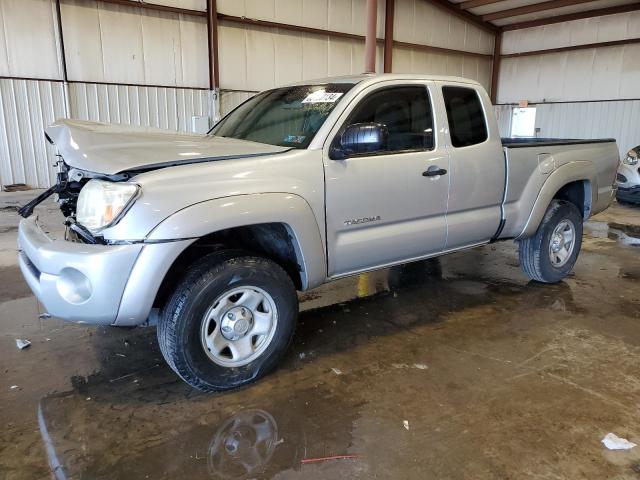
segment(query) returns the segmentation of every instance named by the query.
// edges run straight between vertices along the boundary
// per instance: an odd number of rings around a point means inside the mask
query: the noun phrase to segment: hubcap
[[[551,235],[549,247],[549,257],[553,266],[559,268],[566,264],[570,258],[575,246],[575,225],[569,220],[562,220],[556,227]]]
[[[244,307],[233,307],[224,314],[223,313],[221,324],[221,332],[224,337],[229,340],[234,341],[238,340],[246,335],[250,330],[253,325],[253,315],[251,311]]]
[[[217,298],[208,310],[203,319],[201,331],[201,341],[205,352],[209,358],[217,364],[227,367],[238,367],[248,364],[262,354],[271,342],[275,333],[277,322],[277,312],[273,298],[265,291],[257,287],[248,286],[234,289],[224,293]]]

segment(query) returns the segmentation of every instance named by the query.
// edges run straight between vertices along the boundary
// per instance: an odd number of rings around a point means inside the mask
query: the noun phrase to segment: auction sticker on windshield
[[[318,90],[309,94],[306,98],[302,100],[302,103],[334,103],[344,94],[340,92],[332,93],[328,93],[324,90]]]

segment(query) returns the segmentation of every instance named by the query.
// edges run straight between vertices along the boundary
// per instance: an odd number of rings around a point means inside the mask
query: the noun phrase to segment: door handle
[[[447,174],[447,170],[434,165],[433,165],[421,174],[426,177],[438,176]]]

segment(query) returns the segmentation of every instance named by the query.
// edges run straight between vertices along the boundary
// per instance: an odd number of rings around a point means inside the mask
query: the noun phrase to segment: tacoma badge
[[[365,217],[357,219],[348,220],[344,221],[344,225],[347,226],[368,223],[381,220],[381,218],[378,214],[378,216],[372,217]]]

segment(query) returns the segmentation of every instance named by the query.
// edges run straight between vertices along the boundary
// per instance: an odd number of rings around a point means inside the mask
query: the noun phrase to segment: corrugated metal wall
[[[219,27],[220,76],[221,82],[220,113],[224,115],[257,91],[284,83],[329,76],[361,73],[364,69],[364,46],[362,41],[245,25],[222,21]],[[218,0],[218,11],[224,14],[363,35],[366,0]],[[396,0],[394,27],[394,39],[398,41],[485,54],[493,54],[493,35],[441,10],[424,0]],[[464,55],[426,52],[416,48],[394,47],[393,71],[400,73],[427,73],[463,76],[477,80],[489,89],[491,79],[491,59]],[[385,1],[378,0],[378,37],[384,37]],[[379,44],[377,51],[377,70],[381,72],[383,64],[383,50]]]
[[[220,115],[221,117],[227,114],[237,106],[245,101],[255,94],[257,92],[241,91],[230,91],[220,90]]]
[[[0,79],[0,184],[25,183],[35,187],[47,187],[55,180],[54,151],[44,139],[43,128],[57,119],[65,117],[191,131],[191,116],[212,116],[213,93],[208,90],[207,26],[204,18],[166,13],[81,0],[66,0],[61,3],[68,75],[73,82],[65,86],[63,76],[54,0],[0,0],[0,76],[40,78],[47,80]],[[195,9],[206,10],[206,0],[153,0],[157,3]],[[142,85],[163,85],[167,87],[151,87]]]
[[[394,40],[404,42],[465,51],[489,55],[493,53],[494,39],[493,35],[473,25],[447,13],[424,0],[397,0],[394,21]],[[449,75],[462,76],[479,81],[486,89],[490,88],[492,59],[488,58],[442,53],[428,52],[415,48],[395,47],[393,57],[393,71],[401,73],[431,73],[441,75]]]
[[[240,25],[222,21],[219,30],[221,88],[254,92],[283,83],[330,76],[360,73],[364,70],[364,46],[361,41],[261,27]],[[364,35],[366,0],[218,0],[218,11],[224,14],[305,26],[360,35]],[[424,0],[396,0],[393,39],[403,42],[460,50],[490,55],[493,51],[493,35],[441,10]],[[491,59],[455,54],[433,53],[414,48],[401,48],[394,48],[393,71],[400,73],[427,73],[465,76],[479,81],[488,89],[491,79]],[[378,0],[378,37],[383,37],[385,1]],[[377,70],[381,72],[383,49],[377,46]]]
[[[502,60],[498,90],[498,103],[515,103],[522,99],[534,102],[603,100],[640,98],[640,43],[620,46],[605,47],[506,59]],[[502,53],[508,54],[640,37],[640,12],[593,18],[507,32],[503,36]]]
[[[494,109],[497,120],[499,130],[501,137],[509,137],[510,135],[511,125],[512,105],[495,105]]]
[[[57,27],[54,2],[50,0],[0,0],[0,76],[23,77],[54,79],[62,79],[63,75],[58,47]]]
[[[288,31],[282,29],[240,25],[236,23],[221,21],[219,27],[219,46],[220,80],[221,88],[246,91],[257,91],[296,81],[332,76],[362,73],[364,69],[364,44],[360,41],[313,34]],[[377,67],[381,71],[382,61],[382,48],[378,47]]]
[[[55,159],[55,151],[45,140],[43,130],[45,126],[51,124],[54,120],[65,116],[65,99],[64,88],[61,82],[0,79],[0,184],[26,183],[33,186],[46,187],[55,182],[55,170],[53,166]]]
[[[489,90],[491,82],[492,59],[467,56],[427,52],[412,48],[394,47],[393,64],[393,68],[394,72],[403,73],[430,73],[440,75],[451,75],[469,78],[477,81],[483,85],[485,89]]]
[[[640,144],[640,100],[633,101],[621,101],[578,103],[546,104],[536,105],[536,127],[540,129],[540,136],[555,136],[567,138],[616,138],[621,155],[626,153],[630,149]]]
[[[631,12],[623,14],[617,14],[552,24],[540,27],[529,28],[503,32],[502,54],[509,54],[527,51],[555,48],[600,42],[604,42],[634,38],[640,37],[640,12]]]
[[[524,98],[532,102],[605,100],[610,99],[640,98],[640,44],[613,47],[599,48],[518,58],[503,59],[501,67],[498,94],[498,103],[515,103]]]
[[[361,35],[365,34],[365,20],[366,0],[217,0],[217,8],[219,13],[236,16],[335,31]],[[377,33],[378,37],[382,37],[384,33],[384,0],[378,0],[378,22]]]
[[[154,11],[83,0],[65,0],[61,5],[61,14],[64,33],[69,80],[133,84],[208,88],[208,55],[207,24],[205,18]]]
[[[207,90],[152,87],[75,83],[71,83],[69,87],[71,117],[85,120],[146,126],[175,130],[186,131],[191,131],[191,116],[209,116],[209,104],[212,93]]]
[[[219,24],[219,59],[221,88],[245,91],[257,91],[287,83],[310,79],[364,72],[364,45],[362,41],[307,33],[295,32],[283,29],[243,25],[222,20]],[[218,0],[217,5],[218,11],[223,14],[360,35],[364,35],[366,0]],[[382,38],[384,31],[384,0],[378,0],[378,36]],[[382,48],[377,48],[377,67],[380,72],[382,68]]]
[[[544,137],[577,138],[616,138],[621,157],[633,147],[640,145],[640,100],[627,101],[581,102],[574,103],[536,104],[536,119],[535,126],[540,129],[539,136]],[[513,106],[507,105],[495,106],[501,136],[506,137],[510,136],[511,113]]]
[[[396,5],[394,21],[394,40],[432,46],[486,54],[493,54],[494,36],[476,26],[448,13],[428,2],[423,0],[396,0]]]
[[[498,91],[498,103],[513,104],[525,99],[536,105],[536,128],[540,129],[539,135],[544,137],[597,138],[609,137],[617,140],[621,156],[640,143],[640,43],[506,59],[502,60]],[[502,53],[507,54],[627,39],[640,37],[640,11],[560,23],[545,26],[505,32],[503,36]],[[501,134],[509,137],[512,105],[497,106]]]
[[[0,79],[0,184],[26,183],[35,187],[49,187],[55,180],[55,151],[44,138],[43,128],[60,118],[76,118],[86,120],[147,126],[183,131],[191,131],[191,116],[208,116],[213,93],[206,90],[77,83],[68,84],[68,113],[65,107],[65,88],[63,82]]]

